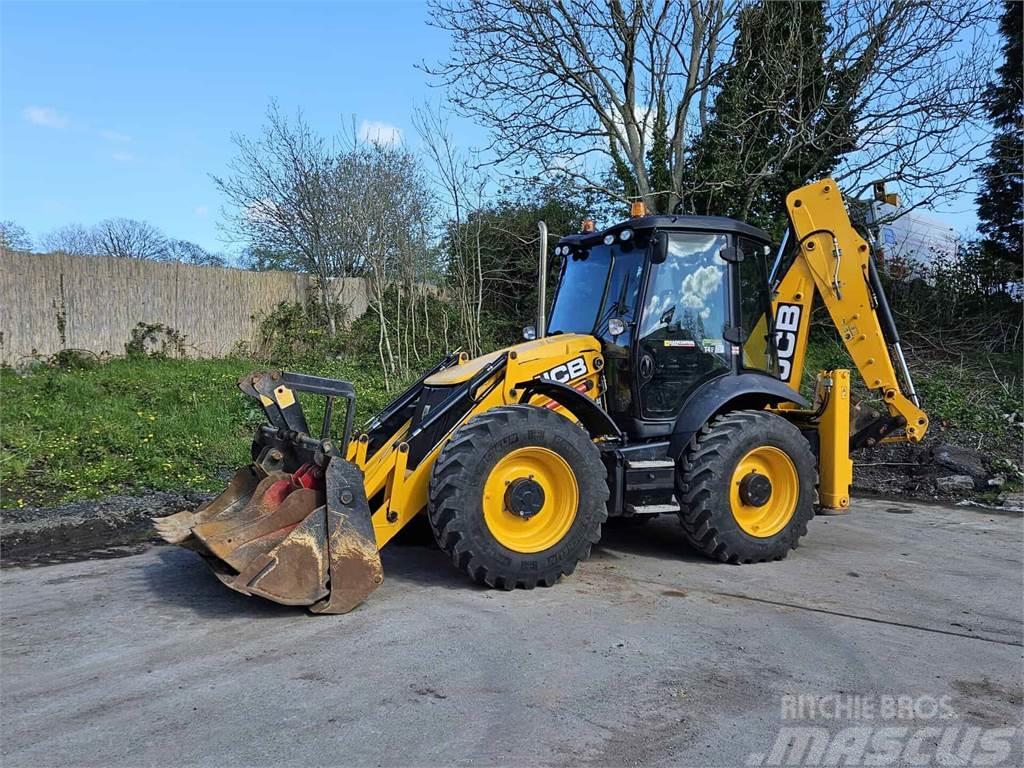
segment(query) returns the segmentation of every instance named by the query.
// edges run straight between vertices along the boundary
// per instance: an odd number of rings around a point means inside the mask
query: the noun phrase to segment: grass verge
[[[248,359],[213,360],[126,358],[82,370],[42,369],[21,376],[9,369],[0,370],[0,506],[7,508],[43,505],[142,490],[220,490],[225,472],[248,461],[253,431],[266,420],[256,402],[240,394],[234,382],[243,374],[259,366]],[[290,365],[290,369],[353,381],[357,389],[357,424],[382,407],[389,399],[373,364],[355,359]],[[319,423],[321,398],[309,398],[310,423]]]
[[[37,506],[149,490],[220,490],[229,471],[248,461],[252,434],[265,418],[255,402],[241,395],[234,384],[239,376],[261,365],[245,359],[197,360],[192,359],[126,358],[77,370],[43,368],[22,376],[8,369],[0,369],[0,507]],[[985,452],[992,460],[1020,461],[1020,360],[1010,354],[962,361],[913,359],[914,373],[932,425],[926,442],[946,441]],[[311,359],[287,364],[288,369],[353,381],[357,391],[357,424],[379,410],[405,382],[397,381],[391,393],[385,392],[377,361],[351,356],[336,360]],[[808,352],[807,370],[853,366],[840,343],[815,338]],[[305,398],[310,424],[319,424],[321,398]],[[880,408],[861,386],[855,386],[855,398]]]

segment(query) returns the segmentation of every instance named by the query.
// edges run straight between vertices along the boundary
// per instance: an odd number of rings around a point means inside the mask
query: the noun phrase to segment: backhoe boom
[[[889,413],[851,437],[851,449],[883,440],[921,441],[928,428],[928,418],[919,406],[892,317],[867,244],[852,226],[840,192],[834,180],[826,179],[791,192],[786,200],[796,252],[790,268],[778,279],[773,298],[777,350],[780,358],[780,378],[798,391],[804,366],[814,297],[817,291],[868,389],[878,391]]]

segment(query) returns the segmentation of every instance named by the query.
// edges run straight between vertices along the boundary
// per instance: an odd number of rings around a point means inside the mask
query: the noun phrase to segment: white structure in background
[[[897,203],[874,201],[857,201],[863,220],[882,268],[898,265],[907,271],[907,275],[892,275],[896,277],[929,277],[936,262],[952,260],[957,254],[960,239],[954,229],[935,216],[918,210],[907,210]]]
[[[954,260],[961,243],[956,231],[934,213],[907,209],[901,205],[898,195],[886,192],[884,182],[874,182],[874,200],[851,200],[849,211],[858,228],[867,237],[877,259],[878,266],[893,278],[907,281],[919,278],[933,285],[934,268],[938,262]],[[996,292],[1003,291],[1016,301],[1024,301],[1024,283],[1009,282],[994,288]]]

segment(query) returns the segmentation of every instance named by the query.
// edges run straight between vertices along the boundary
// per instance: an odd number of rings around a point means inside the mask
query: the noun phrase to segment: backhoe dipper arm
[[[853,449],[883,439],[921,440],[928,428],[927,415],[921,410],[899,342],[899,338],[868,247],[852,225],[838,187],[831,178],[791,191],[786,200],[797,255],[775,289],[773,308],[781,379],[798,390],[805,361],[814,291],[818,291],[868,389],[879,391],[890,413],[850,439]]]

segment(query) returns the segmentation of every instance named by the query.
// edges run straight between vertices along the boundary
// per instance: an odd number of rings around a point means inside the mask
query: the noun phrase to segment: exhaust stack
[[[546,321],[546,283],[547,269],[548,229],[545,221],[539,221],[538,226],[540,243],[539,248],[538,302],[536,324],[536,339],[545,337]]]

